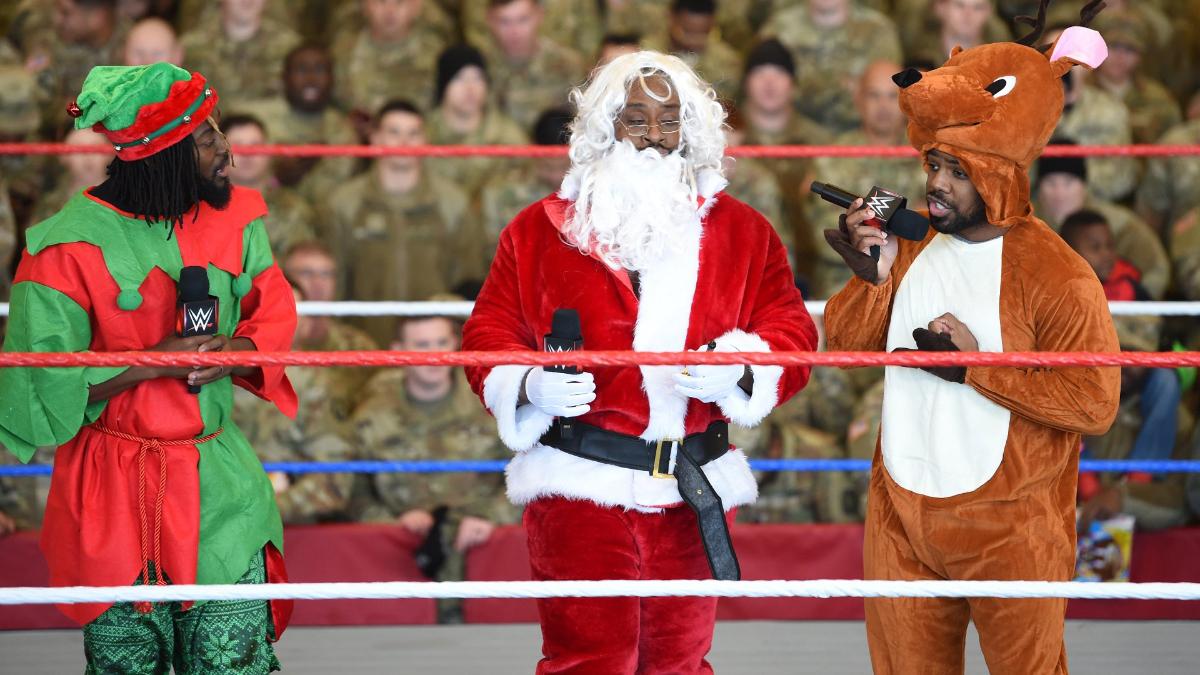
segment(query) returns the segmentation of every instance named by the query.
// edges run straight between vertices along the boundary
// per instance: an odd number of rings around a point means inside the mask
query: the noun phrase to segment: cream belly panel
[[[918,368],[886,367],[880,444],[885,467],[898,486],[929,497],[948,497],[973,491],[993,477],[1003,458],[1011,413],[966,385],[948,382]],[[982,243],[973,243],[940,233],[918,256],[902,280],[895,296],[886,349],[916,348],[911,332],[945,313],[952,313],[970,329],[982,351],[1003,352],[1000,322],[1001,266],[1004,236]]]

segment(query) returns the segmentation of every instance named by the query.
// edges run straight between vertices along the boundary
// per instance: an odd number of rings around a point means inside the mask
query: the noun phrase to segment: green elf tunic
[[[142,383],[107,400],[88,403],[88,387],[118,375],[123,368],[0,368],[0,441],[26,463],[38,446],[58,445],[41,542],[54,586],[122,586],[135,582],[149,563],[176,584],[232,584],[245,574],[253,556],[265,548],[269,580],[282,579],[282,526],[270,483],[247,440],[230,418],[234,383],[276,404],[283,413],[294,416],[298,400],[281,367],[262,367],[252,378],[226,378],[204,385],[199,395],[188,394],[184,380],[160,378]],[[272,257],[262,219],[267,209],[259,192],[235,187],[228,208],[218,211],[202,203],[171,233],[162,222],[150,226],[85,192],[76,195],[59,213],[27,231],[27,249],[16,273],[5,352],[133,351],[149,349],[176,331],[177,280],[183,265],[207,267],[211,294],[219,300],[218,330],[226,336],[249,338],[260,351],[289,350],[297,320],[292,292]],[[82,625],[95,619],[111,605],[94,603],[62,606],[64,613]],[[291,606],[273,602],[276,638],[282,633]],[[140,439],[157,439],[168,444],[151,444]]]

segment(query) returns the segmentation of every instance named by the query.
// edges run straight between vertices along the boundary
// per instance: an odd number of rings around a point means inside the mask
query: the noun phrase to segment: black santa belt
[[[699,532],[714,579],[727,580],[740,580],[740,570],[729,532],[722,500],[701,469],[703,465],[725,455],[729,450],[728,424],[723,421],[713,422],[705,432],[690,435],[682,439],[666,439],[650,443],[638,437],[613,432],[591,425],[558,419],[540,439],[541,444],[580,457],[602,463],[645,472],[656,478],[676,480],[681,498],[697,516]],[[671,467],[672,454],[676,461],[672,472]]]

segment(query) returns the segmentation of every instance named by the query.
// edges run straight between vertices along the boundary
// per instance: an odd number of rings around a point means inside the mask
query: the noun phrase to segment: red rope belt
[[[173,440],[142,437],[114,430],[98,424],[94,428],[107,435],[124,440],[139,443],[139,449],[137,457],[138,471],[138,503],[140,530],[140,550],[142,562],[142,584],[149,584],[149,563],[154,562],[156,580],[154,585],[164,585],[161,561],[161,535],[163,506],[166,494],[167,464],[163,448],[171,446],[184,446],[201,444],[216,438],[223,432],[223,428],[200,438]],[[153,530],[153,552],[151,556],[150,532],[147,522],[145,502],[146,481],[145,472],[145,460],[147,453],[158,453],[159,461],[159,483],[155,499]],[[149,605],[139,610],[149,611]]]

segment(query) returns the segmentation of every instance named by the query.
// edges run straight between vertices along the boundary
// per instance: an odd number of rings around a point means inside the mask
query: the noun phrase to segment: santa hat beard
[[[563,229],[566,241],[586,253],[593,252],[614,266],[639,271],[649,267],[675,248],[688,228],[695,227],[698,220],[695,184],[686,160],[677,150],[663,157],[654,149],[638,151],[627,141],[617,142],[611,152],[590,165],[573,167],[564,184],[576,183],[578,194]]]

